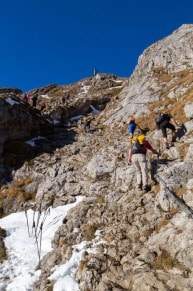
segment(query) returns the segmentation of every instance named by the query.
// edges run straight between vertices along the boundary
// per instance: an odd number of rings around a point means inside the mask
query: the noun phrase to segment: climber
[[[141,130],[142,133],[144,131],[139,127],[140,126],[136,124],[135,119],[133,116],[129,116],[129,118],[128,131],[131,138],[132,138],[135,130],[137,128]]]
[[[66,102],[66,96],[62,96],[61,101],[63,104]]]
[[[85,132],[90,132],[90,129],[91,119],[89,118],[85,120],[84,124],[84,128]]]
[[[166,149],[168,149],[170,148],[167,137],[167,128],[171,130],[172,132],[172,142],[175,142],[175,138],[174,135],[176,131],[176,127],[178,127],[179,126],[177,122],[174,119],[170,113],[158,113],[155,119],[156,127],[157,129],[162,131],[163,139],[164,143],[166,147]]]
[[[152,147],[150,143],[146,140],[146,137],[143,133],[142,135],[140,129],[136,129],[134,133],[133,139],[132,137],[129,142],[128,161],[129,166],[132,163],[134,165],[136,172],[137,184],[137,188],[138,190],[142,190],[142,189],[146,192],[150,191],[151,189],[150,185],[148,183],[148,175],[147,160],[146,156],[147,152],[147,150],[149,150],[154,154],[160,155],[159,154],[159,152]]]
[[[26,93],[25,94],[23,100],[24,101],[29,102],[30,100],[30,95]]]
[[[37,105],[38,96],[36,95],[35,94],[32,98],[32,105],[35,109]]]
[[[61,97],[61,101],[64,105],[66,102],[70,97],[69,93],[67,93]]]

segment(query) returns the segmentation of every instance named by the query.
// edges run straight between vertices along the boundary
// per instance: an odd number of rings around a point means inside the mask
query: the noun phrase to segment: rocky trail
[[[138,64],[131,77],[126,80],[113,75],[100,74],[92,78],[87,78],[69,86],[52,85],[30,91],[30,94],[38,94],[46,103],[47,108],[44,113],[44,119],[52,120],[51,126],[39,126],[37,121],[35,130],[31,121],[30,127],[36,134],[28,136],[24,125],[22,133],[15,129],[13,137],[11,132],[14,122],[11,116],[7,128],[9,135],[5,134],[3,122],[1,129],[5,138],[0,141],[4,152],[1,158],[1,186],[0,193],[1,201],[0,208],[3,215],[22,210],[24,205],[30,208],[33,202],[45,209],[75,202],[77,197],[83,197],[82,201],[72,208],[55,234],[52,244],[53,250],[42,259],[39,266],[41,274],[34,286],[34,291],[53,290],[54,280],[49,279],[54,266],[63,264],[71,258],[74,246],[81,243],[86,245],[75,275],[81,291],[119,291],[182,290],[189,291],[193,289],[193,215],[193,144],[192,61],[192,49],[193,25],[184,25],[171,35],[147,48],[139,58]],[[151,191],[146,193],[136,190],[136,179],[133,165],[127,165],[128,141],[127,123],[129,115],[134,115],[140,126],[150,128],[146,137],[161,154],[159,158],[151,153],[148,154],[148,166]],[[182,126],[177,129],[176,141],[172,143],[169,131],[168,136],[171,146],[168,150],[164,148],[161,132],[155,129],[154,120],[156,113],[165,111],[170,112]],[[85,133],[81,120],[74,122],[69,120],[80,114],[92,117],[91,132]],[[25,116],[15,107],[5,104],[4,95],[0,101],[7,111],[1,111],[2,119],[8,120],[8,115],[3,116],[3,112],[16,112],[18,124]],[[34,147],[25,143],[26,139],[38,136],[39,132],[44,138],[36,141]],[[59,99],[64,92],[68,92],[66,103],[62,104]],[[87,248],[95,248],[96,253],[88,253]],[[97,115],[92,112],[93,106],[98,110]],[[8,176],[9,180],[4,179]]]

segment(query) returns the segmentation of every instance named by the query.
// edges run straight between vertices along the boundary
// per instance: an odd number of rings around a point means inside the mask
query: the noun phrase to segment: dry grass
[[[170,221],[169,219],[170,219],[178,212],[178,208],[171,208],[168,214],[169,217],[168,219],[162,219],[164,220],[159,221],[155,228],[157,232],[158,234],[160,230],[170,222]],[[160,207],[160,211],[164,211],[161,209]]]
[[[63,96],[64,95],[63,88],[59,86],[58,86],[54,88],[53,88],[49,91],[49,95],[52,96],[56,97]]]
[[[191,71],[187,70],[185,70],[177,72],[171,73],[167,73],[162,70],[158,78],[159,82],[165,83],[169,83],[173,79],[175,78],[176,79],[175,82],[172,83],[170,89],[171,89],[175,86],[172,84],[176,84],[180,85],[190,80],[193,76]]]
[[[159,193],[160,189],[160,185],[158,182],[156,185],[152,185],[152,189],[154,193],[154,197],[155,196]]]
[[[171,216],[173,217],[179,210],[178,208],[171,208],[170,211]]]
[[[103,204],[105,201],[105,196],[103,195],[97,195],[97,200],[99,204]]]
[[[94,240],[96,230],[97,230],[102,226],[96,223],[92,223],[94,224],[87,224],[82,227],[82,233],[83,233],[86,240],[91,241],[93,238]]]
[[[156,230],[159,234],[159,232],[161,229],[162,228],[168,224],[169,222],[169,220],[165,219],[164,219],[160,221],[159,222],[156,226]]]
[[[4,238],[6,234],[5,230],[4,230],[0,228],[0,262],[1,264],[6,257],[5,247],[3,242],[3,238]]]
[[[188,148],[190,144],[186,143],[187,144],[182,143],[184,144],[178,146],[179,155],[181,160],[185,160],[184,159],[187,153]]]
[[[181,188],[177,187],[179,188],[174,188],[174,191],[176,195],[180,198],[183,198],[183,194],[186,192],[187,188],[184,186],[180,187]]]
[[[33,201],[35,197],[35,193],[30,193],[25,190],[25,187],[31,183],[33,179],[29,178],[25,178],[25,179],[18,180],[14,182],[11,186],[6,185],[1,188],[0,191],[0,201],[2,201],[7,198],[12,199],[16,199],[22,202],[24,202],[32,199]]]
[[[83,261],[81,260],[78,266],[78,271],[81,273],[86,269],[88,268],[87,263],[87,261]]]
[[[188,102],[192,102],[193,98],[193,74],[191,71],[187,70],[170,74],[165,73],[162,68],[157,68],[155,73],[158,73],[157,77],[159,82],[163,84],[165,88],[165,84],[175,79],[168,87],[161,92],[162,100],[155,102],[150,103],[148,106],[150,112],[148,115],[148,119],[146,115],[145,115],[140,118],[136,120],[139,125],[143,125],[143,127],[149,127],[151,131],[155,129],[155,116],[157,112],[171,113],[174,118],[179,122],[184,123],[188,121],[187,117],[185,115],[184,111],[184,107]],[[175,88],[178,89],[179,87],[188,88],[185,92],[180,95],[176,95],[176,98],[169,98],[168,95],[171,91],[175,92]]]
[[[161,255],[157,256],[154,261],[153,266],[156,269],[162,270],[166,272],[171,269],[176,268],[182,271],[188,271],[188,269],[180,262],[175,258],[172,257],[170,253],[163,249]]]
[[[67,243],[65,238],[61,237],[60,239],[59,237],[59,241],[58,245],[59,247],[63,247],[66,246],[66,242]]]
[[[146,237],[147,239],[154,231],[154,229],[152,228],[147,228],[147,229],[143,231],[142,236]]]

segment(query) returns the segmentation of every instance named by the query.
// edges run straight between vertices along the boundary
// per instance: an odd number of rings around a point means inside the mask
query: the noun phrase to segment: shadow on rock
[[[174,135],[172,140],[175,141],[178,139],[179,140],[180,139],[186,134],[187,130],[184,124],[182,124],[176,131]]]
[[[42,132],[39,136],[35,136],[31,139],[27,140],[11,140],[7,141],[4,145],[4,152],[1,158],[0,162],[1,166],[0,177],[0,186],[1,186],[8,182],[12,181],[12,171],[19,169],[23,165],[25,161],[29,161],[45,153],[52,154],[56,149],[61,148],[67,145],[74,143],[75,139],[75,131],[72,129],[66,129],[62,126],[58,126],[46,131],[44,127],[44,133]]]
[[[152,181],[156,182],[157,183],[156,175],[158,174],[159,166],[162,165],[168,166],[168,164],[176,160],[177,159],[168,159],[170,160],[166,159],[162,158],[163,159],[158,158],[153,160],[152,159],[151,166],[151,177]]]

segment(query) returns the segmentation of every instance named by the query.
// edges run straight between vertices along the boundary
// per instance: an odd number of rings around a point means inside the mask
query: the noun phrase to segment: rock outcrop
[[[0,154],[4,153],[3,152],[3,146],[6,141],[13,140],[18,140],[28,138],[33,136],[38,133],[40,127],[41,119],[36,112],[31,109],[27,104],[21,102],[18,98],[9,97],[5,97],[0,99]]]
[[[7,94],[18,95],[19,93],[19,95],[23,93],[21,89],[16,88],[4,87],[0,87],[0,94]]]
[[[120,95],[120,102],[116,109],[116,112],[110,112],[110,118],[104,123],[108,125],[114,122],[120,122],[127,121],[129,115],[134,114],[138,117],[142,114],[149,114],[150,112],[148,105],[156,101],[163,101],[167,98],[172,99],[180,98],[191,90],[193,62],[193,52],[190,44],[193,38],[193,25],[183,25],[167,37],[153,44],[144,51],[138,60],[138,64],[135,69],[127,84],[122,91]],[[186,74],[186,79],[182,79]]]

